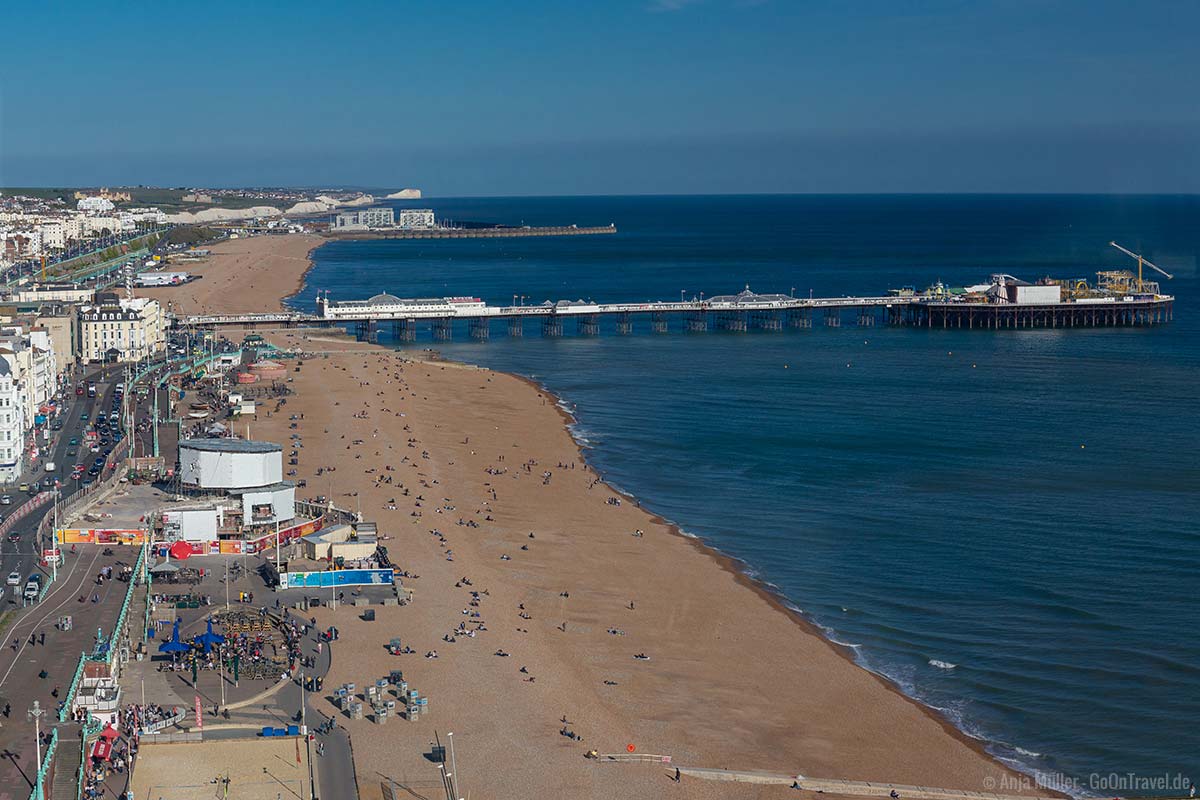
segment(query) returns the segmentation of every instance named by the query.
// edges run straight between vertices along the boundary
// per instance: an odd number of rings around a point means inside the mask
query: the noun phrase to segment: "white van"
[[[23,596],[26,601],[36,601],[40,594],[40,586],[36,583],[31,581],[26,584],[24,589]]]
[[[56,463],[52,461],[47,461],[44,468],[46,472],[55,472],[57,468]]]

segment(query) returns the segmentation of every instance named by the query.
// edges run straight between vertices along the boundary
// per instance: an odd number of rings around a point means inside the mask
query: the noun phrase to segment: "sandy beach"
[[[208,260],[192,264],[179,265],[179,269],[199,278],[182,286],[139,289],[138,294],[156,299],[172,310],[195,314],[225,312],[232,313],[273,311],[280,308],[283,299],[297,292],[303,284],[303,278],[311,263],[308,258],[310,252],[326,240],[310,235],[288,235],[284,236],[260,236],[223,241],[211,246],[212,255]]]
[[[600,764],[584,758],[585,752],[669,754],[675,764],[791,773],[989,791],[1009,772],[950,726],[869,673],[724,559],[655,518],[599,481],[582,458],[552,397],[518,377],[464,365],[411,358],[328,333],[278,333],[279,342],[327,354],[304,361],[285,411],[254,424],[253,438],[287,441],[291,414],[303,415],[298,431],[305,439],[297,475],[308,480],[307,496],[323,494],[377,522],[394,563],[418,577],[403,580],[415,598],[408,607],[377,608],[377,621],[363,622],[350,607],[315,612],[319,622],[340,627],[326,690],[350,680],[361,686],[397,667],[429,700],[431,713],[416,722],[394,719],[383,725],[337,717],[351,734],[362,797],[380,798],[382,782],[395,781],[419,795],[435,796],[437,768],[422,755],[434,737],[453,730],[462,791],[475,798],[614,797],[759,798],[797,796],[791,789],[693,780],[671,783],[660,765]],[[299,260],[320,240],[287,236],[228,242],[202,271],[206,278],[175,300],[180,310],[272,310],[304,274]],[[398,635],[418,653],[390,657],[383,646]]]

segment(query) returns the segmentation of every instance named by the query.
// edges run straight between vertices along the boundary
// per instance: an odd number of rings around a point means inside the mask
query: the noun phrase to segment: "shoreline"
[[[720,551],[699,537],[687,534],[678,525],[641,506],[635,495],[607,484],[593,464],[589,463],[583,446],[570,428],[577,422],[558,395],[534,379],[519,374],[498,372],[488,368],[445,359],[439,354],[421,354],[356,342],[342,354],[312,361],[316,366],[304,369],[306,374],[313,368],[322,369],[329,367],[359,374],[358,361],[366,368],[368,360],[380,363],[386,361],[401,365],[398,369],[415,385],[419,383],[429,395],[452,390],[447,397],[461,399],[475,388],[481,375],[486,375],[487,384],[477,386],[485,390],[495,377],[502,383],[508,379],[521,386],[521,390],[505,393],[492,404],[500,416],[494,417],[498,422],[504,420],[511,422],[512,409],[501,400],[516,398],[527,404],[531,395],[539,395],[543,404],[551,404],[554,410],[553,418],[542,412],[542,418],[532,429],[549,444],[563,440],[563,445],[550,445],[563,451],[568,445],[582,466],[581,473],[562,480],[580,482],[585,475],[596,480],[603,489],[593,494],[576,492],[577,502],[591,506],[600,503],[595,494],[629,499],[631,509],[636,505],[636,511],[605,511],[602,505],[596,517],[613,515],[626,519],[638,519],[648,530],[646,543],[631,546],[626,533],[621,540],[607,540],[607,547],[619,546],[620,552],[631,553],[633,548],[652,547],[652,551],[639,551],[642,558],[665,560],[669,570],[684,575],[690,571],[692,578],[679,577],[676,582],[667,581],[668,596],[685,603],[682,612],[696,613],[695,602],[720,602],[713,612],[715,618],[727,620],[724,628],[720,620],[713,621],[716,640],[705,639],[710,653],[708,657],[692,654],[688,645],[677,642],[674,657],[680,658],[679,647],[683,646],[684,667],[688,667],[688,674],[671,679],[683,681],[680,691],[690,684],[692,689],[709,693],[715,705],[713,710],[723,717],[742,718],[744,726],[753,726],[742,730],[746,741],[739,741],[738,746],[722,745],[715,751],[711,731],[705,736],[707,728],[700,730],[700,739],[692,728],[698,726],[696,711],[677,705],[684,699],[675,697],[661,685],[653,690],[641,690],[642,702],[637,704],[638,716],[625,720],[616,727],[630,726],[655,728],[659,724],[671,724],[664,735],[672,741],[663,743],[673,749],[658,752],[675,752],[683,764],[690,758],[709,765],[736,766],[780,765],[779,759],[769,764],[758,763],[764,756],[764,749],[778,751],[782,746],[788,770],[800,765],[807,775],[811,768],[816,768],[811,774],[832,777],[861,778],[878,781],[884,778],[900,783],[905,782],[931,784],[977,790],[987,787],[984,781],[995,780],[997,775],[1009,775],[1017,786],[1024,786],[1028,779],[986,750],[987,742],[968,734],[933,709],[905,693],[884,676],[862,666],[854,658],[850,648],[835,642],[822,629],[791,604],[787,597],[761,579],[748,575],[749,564]],[[470,408],[470,419],[455,416],[455,411],[446,405],[437,405],[415,414],[406,396],[397,395],[394,402],[406,404],[414,427],[412,435],[424,443],[427,434],[438,436],[429,427],[442,428],[448,420],[454,423],[457,432],[470,431],[473,438],[478,431],[469,427],[469,421],[492,420],[486,409]],[[568,682],[576,682],[586,677],[589,665],[596,657],[602,657],[603,644],[588,645],[584,642],[582,651],[562,650],[566,645],[550,644],[551,655],[559,657],[559,666],[568,670]],[[520,523],[514,528],[545,530],[545,513],[564,512],[570,519],[566,524],[573,528],[580,524],[571,514],[578,511],[568,503],[561,507],[530,499],[534,506],[522,507]],[[752,688],[755,684],[756,669],[762,691],[780,695],[760,709],[739,708],[740,703],[731,705],[732,698],[727,698],[732,678],[734,687],[742,685],[743,672],[747,673],[744,679]],[[304,389],[298,384],[301,394],[299,402],[317,403],[317,407],[310,406],[310,416],[316,416],[312,410],[324,403],[326,412],[334,397],[342,396],[343,405],[348,397],[353,397],[353,388],[347,383],[339,384],[355,376],[348,374],[344,378],[335,372],[321,384],[326,397],[303,397]],[[539,583],[524,571],[513,575],[514,582],[497,587],[492,584],[493,594],[500,588],[516,592],[516,597],[529,597],[529,590],[539,591]],[[295,291],[276,299],[283,307],[303,290],[314,264],[311,254],[323,241],[308,247],[305,267],[295,277]],[[440,472],[437,463],[425,461],[423,474],[441,477],[444,486],[441,493],[458,496],[450,487],[452,482],[444,464]],[[600,541],[581,540],[577,545],[569,545],[573,552],[570,558],[584,564]],[[605,711],[605,705],[613,702],[608,692],[597,692],[581,685],[589,693],[591,714]],[[369,738],[358,750],[364,752],[364,771],[369,765],[381,770],[378,757],[372,754],[372,743]],[[730,651],[712,650],[718,648],[733,648],[737,655],[751,655],[755,659],[741,668],[730,666]],[[541,742],[540,754],[550,758],[554,751],[560,751],[564,742],[553,738]],[[409,521],[416,529],[396,528],[396,547],[408,539],[407,529],[417,533],[429,523]],[[786,626],[797,633],[792,634],[770,624],[769,614],[782,613],[791,624]],[[796,673],[796,686],[774,686],[781,673],[780,669]],[[650,643],[666,652],[665,669],[672,670],[670,642],[660,642],[656,636]],[[335,420],[326,420],[329,426],[339,425],[346,439],[355,430],[353,423]],[[631,681],[648,680],[654,685],[653,676],[637,679],[634,672],[621,682],[630,681],[630,692],[637,693],[641,689]],[[704,682],[701,677],[706,669],[720,669],[721,680]],[[452,468],[459,459],[469,461],[462,449],[451,446],[452,461],[447,462]],[[767,607],[767,618],[756,619],[751,609],[750,618],[746,618],[745,608]],[[432,383],[416,380],[415,372],[426,373],[425,378],[445,372],[445,378],[432,378]],[[597,563],[617,569],[619,563],[608,554]],[[737,590],[732,594],[715,584],[726,585],[749,591],[750,600]],[[436,560],[421,564],[421,572],[433,572],[437,565]],[[736,795],[720,791],[696,796],[773,796],[769,795]],[[660,529],[671,535],[667,540],[649,540]],[[621,570],[645,569],[646,565],[638,563],[625,563]],[[695,555],[703,564],[678,565],[689,560],[684,553]],[[720,643],[721,633],[733,634],[734,644]],[[423,600],[429,584],[419,581],[416,585]],[[782,729],[774,717],[787,716],[791,721]],[[816,684],[800,686],[806,676],[816,676]],[[563,765],[569,776],[576,777],[577,769]],[[482,561],[469,572],[475,577],[477,570],[485,570]],[[467,546],[489,547],[495,542],[471,543]],[[624,709],[624,703],[608,711],[605,716],[612,717],[612,712]],[[533,409],[529,409],[521,422],[530,422]],[[678,548],[678,540],[689,542],[689,548]],[[472,668],[467,663],[462,676],[472,674]],[[709,627],[699,626],[696,631],[702,636]],[[550,633],[555,642],[565,642],[562,638]],[[775,660],[775,672],[770,672],[769,662]],[[756,740],[771,743],[755,746],[751,742]],[[642,589],[636,589],[641,609]],[[364,650],[362,660],[367,661],[371,654]],[[931,723],[937,734],[920,722]],[[1028,789],[1046,796],[1049,792],[1038,792],[1035,786]],[[445,440],[444,445],[465,444]],[[850,716],[845,716],[841,709],[850,709]],[[451,529],[450,534],[459,537],[463,535]],[[451,472],[461,474],[461,465]],[[905,742],[903,746],[893,745],[893,741]],[[492,386],[495,391],[503,390],[503,386]],[[338,428],[330,427],[325,432],[335,432]],[[479,726],[480,733],[486,733],[485,726]],[[651,564],[652,576],[659,577]],[[495,577],[504,580],[504,576],[497,572]],[[749,629],[744,631],[737,630],[739,625]],[[418,467],[422,462],[414,462],[411,467]],[[776,751],[773,756],[778,759],[781,753]],[[790,700],[786,699],[788,691],[792,692]],[[654,709],[655,703],[659,706],[657,715]],[[782,647],[768,643],[777,641]],[[353,469],[353,462],[344,464]],[[433,694],[438,693],[435,681]],[[572,629],[579,623],[571,621]],[[419,673],[419,663],[413,673]],[[367,397],[360,390],[359,397]],[[728,611],[726,605],[736,607]],[[709,616],[700,616],[707,622]],[[551,426],[550,419],[558,424]],[[490,481],[483,486],[493,486]],[[476,445],[472,444],[471,456]],[[718,570],[711,570],[714,563]],[[833,656],[834,663],[826,656]],[[652,667],[659,667],[656,660]],[[565,607],[559,613],[566,614]],[[810,730],[805,726],[817,726]],[[384,420],[377,425],[386,425]]]
[[[1026,773],[1006,763],[987,750],[988,740],[970,735],[934,708],[909,695],[887,677],[858,663],[852,647],[833,640],[823,628],[796,607],[784,593],[767,582],[748,573],[752,565],[736,556],[724,552],[700,536],[687,533],[679,524],[642,505],[640,497],[608,483],[598,469],[588,461],[585,450],[572,431],[572,426],[578,422],[577,418],[563,407],[564,398],[535,379],[516,373],[497,372],[512,377],[552,399],[562,421],[564,429],[574,443],[585,469],[611,490],[633,502],[656,523],[666,527],[671,534],[685,542],[710,559],[739,584],[751,590],[773,608],[789,618],[802,630],[827,644],[829,649],[853,666],[876,679],[880,686],[911,703],[940,725],[944,731],[1004,769]],[[1045,790],[1045,796],[1068,797],[1061,793]]]

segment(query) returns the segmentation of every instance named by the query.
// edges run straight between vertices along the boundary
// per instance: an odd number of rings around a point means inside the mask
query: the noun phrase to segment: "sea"
[[[1031,281],[1046,276],[1095,280],[1097,270],[1137,268],[1108,242],[1115,240],[1173,275],[1171,281],[1147,269],[1176,299],[1173,322],[1147,328],[972,331],[824,324],[819,315],[809,330],[652,334],[644,321],[627,337],[603,321],[600,335],[544,338],[534,321],[515,339],[498,323],[485,343],[457,328],[453,342],[433,342],[427,329],[410,348],[437,348],[447,357],[529,376],[557,394],[576,420],[572,431],[606,480],[742,565],[871,669],[1043,784],[1078,796],[1183,795],[1200,768],[1200,198],[1193,196],[802,196],[472,197],[396,202],[466,224],[617,225],[615,235],[544,238],[336,242],[317,249],[307,284],[292,304],[311,311],[318,289],[337,299],[361,299],[383,291],[403,297],[475,296],[495,304],[585,299],[603,302],[666,300],[751,291],[805,296],[880,295],[892,287],[978,284],[1000,271]]]

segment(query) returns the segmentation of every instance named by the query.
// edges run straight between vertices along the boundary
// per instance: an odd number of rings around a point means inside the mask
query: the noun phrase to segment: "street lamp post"
[[[40,705],[39,701],[35,700],[33,704],[33,708],[27,711],[27,716],[35,722],[35,730],[37,761],[36,764],[37,773],[35,791],[35,797],[41,799],[43,795],[41,780],[41,765],[42,759],[41,750],[40,727],[40,718],[47,712]]]
[[[457,782],[458,781],[454,746],[453,737],[453,732],[447,733],[451,759],[451,773],[453,777],[452,787],[456,798],[461,794]]]

